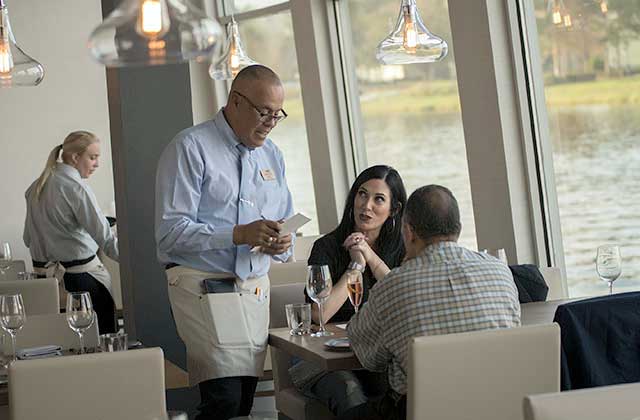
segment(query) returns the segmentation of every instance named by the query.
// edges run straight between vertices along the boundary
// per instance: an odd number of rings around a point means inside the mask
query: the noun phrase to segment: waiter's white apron
[[[66,268],[59,262],[48,262],[44,268],[34,267],[34,272],[40,275],[44,275],[48,278],[56,278],[58,282],[60,294],[60,303],[61,307],[65,307],[66,303],[66,290],[64,286],[64,272],[75,273],[88,273],[103,285],[104,285],[113,299],[111,278],[109,273],[102,263],[97,254],[92,260],[85,264],[75,266]]]
[[[189,380],[191,386],[210,379],[237,376],[251,376],[260,377],[263,373],[268,334],[270,293],[268,276],[244,280],[235,279],[238,293],[213,293],[205,294],[202,285],[203,279],[229,278],[234,276],[227,273],[211,273],[180,266],[166,270],[168,282],[168,294],[178,334],[186,345]]]

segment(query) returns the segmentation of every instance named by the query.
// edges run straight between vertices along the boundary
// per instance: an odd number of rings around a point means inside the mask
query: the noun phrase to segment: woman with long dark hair
[[[333,286],[331,295],[324,303],[323,320],[334,322],[347,322],[355,312],[348,299],[347,270],[361,270],[363,275],[363,303],[367,300],[370,289],[392,269],[400,265],[405,253],[401,232],[401,219],[407,196],[401,177],[394,168],[384,165],[377,165],[364,170],[357,178],[351,188],[345,204],[342,220],[336,229],[315,242],[308,260],[309,265],[328,265],[332,276]],[[367,399],[385,393],[386,376],[365,371],[341,371],[325,373],[310,363],[302,362],[290,369],[293,381],[302,392],[323,402],[338,416],[350,408],[364,403]],[[317,322],[319,318],[318,308],[313,305],[313,317]]]

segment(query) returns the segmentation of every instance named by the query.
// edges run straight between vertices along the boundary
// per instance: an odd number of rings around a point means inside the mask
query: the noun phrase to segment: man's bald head
[[[258,82],[261,85],[277,85],[281,87],[282,83],[279,77],[274,71],[267,67],[259,64],[255,64],[244,68],[237,74],[232,83],[231,92],[238,90],[242,91],[246,88],[250,88]]]
[[[459,210],[457,201],[449,189],[438,185],[428,185],[420,188],[413,192],[408,200],[404,216],[406,222],[413,230],[417,236],[425,242],[429,242],[436,237],[447,237],[451,240],[457,240],[461,230],[461,226]]]
[[[238,138],[243,144],[252,149],[264,145],[266,138],[281,118],[279,116],[285,114],[282,108],[285,94],[283,85],[276,73],[263,65],[253,65],[242,69],[234,79],[224,112],[227,121]]]

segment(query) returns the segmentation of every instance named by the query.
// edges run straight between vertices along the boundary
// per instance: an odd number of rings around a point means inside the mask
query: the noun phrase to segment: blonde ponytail
[[[53,172],[62,152],[62,159],[64,162],[68,162],[71,155],[84,153],[91,144],[99,142],[98,137],[93,133],[86,131],[74,131],[67,136],[62,144],[57,146],[51,151],[47,160],[46,165],[36,184],[36,201],[40,198],[41,193],[47,181]]]
[[[51,151],[48,158],[44,169],[37,182],[36,187],[36,200],[39,200],[42,191],[48,179],[51,175],[57,163],[60,154],[63,148],[63,145],[58,145]]]

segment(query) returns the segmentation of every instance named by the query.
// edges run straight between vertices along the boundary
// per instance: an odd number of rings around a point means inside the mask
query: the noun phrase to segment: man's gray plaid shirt
[[[415,336],[448,334],[487,329],[514,327],[520,325],[520,308],[517,289],[509,268],[503,263],[489,255],[468,250],[454,242],[441,242],[427,247],[417,256],[392,271],[372,288],[368,300],[361,309],[351,320],[347,329],[353,349],[364,368],[374,371],[388,371],[389,385],[399,394],[406,394],[409,339]]]

